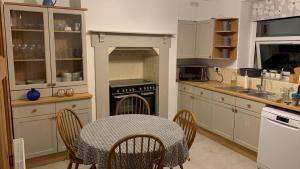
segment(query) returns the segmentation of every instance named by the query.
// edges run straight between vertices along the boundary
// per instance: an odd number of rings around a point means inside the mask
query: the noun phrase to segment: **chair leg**
[[[183,165],[180,165],[180,168],[183,169]]]
[[[72,164],[74,164],[70,161],[68,166],[67,169],[71,169],[72,168]]]
[[[97,169],[95,164],[94,164],[89,168],[92,169]]]
[[[75,169],[78,169],[79,165],[79,163],[77,163],[76,162]]]

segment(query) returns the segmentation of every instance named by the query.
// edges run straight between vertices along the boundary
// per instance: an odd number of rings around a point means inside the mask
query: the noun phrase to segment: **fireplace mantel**
[[[109,103],[109,56],[111,48],[124,47],[138,47],[136,48],[150,47],[159,51],[158,80],[158,99],[159,101],[157,113],[162,117],[168,118],[169,92],[169,51],[171,47],[171,38],[175,36],[171,34],[138,33],[130,32],[123,32],[101,31],[88,31],[91,35],[92,47],[94,47],[95,59],[96,100],[97,118],[101,118],[109,116],[110,112],[109,111],[110,106]]]

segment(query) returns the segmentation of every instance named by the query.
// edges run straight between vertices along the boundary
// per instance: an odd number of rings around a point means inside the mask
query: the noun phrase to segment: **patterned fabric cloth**
[[[298,16],[300,15],[300,0],[255,0],[254,2],[253,0],[252,11],[252,17],[254,21],[272,19],[289,17]]]
[[[114,116],[101,119],[95,122],[89,124],[83,128],[78,139],[77,139],[75,144],[77,148],[77,157],[83,160],[84,164],[88,165],[93,164],[98,164],[99,168],[103,169],[107,168],[107,162],[108,154],[112,146],[120,139],[129,135],[136,134],[150,134],[156,136],[161,139],[166,149],[166,153],[164,162],[164,166],[172,168],[176,166],[185,162],[189,155],[188,148],[184,133],[182,129],[175,123],[166,119],[154,116],[144,115],[120,115],[118,116]]]

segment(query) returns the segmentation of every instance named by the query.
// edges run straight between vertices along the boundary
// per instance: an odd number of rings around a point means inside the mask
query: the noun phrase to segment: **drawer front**
[[[266,106],[265,104],[257,102],[244,99],[240,98],[237,98],[236,101],[236,105],[237,107],[252,111],[254,112],[261,113],[263,108]]]
[[[194,94],[197,96],[200,96],[205,98],[209,98],[210,100],[212,92],[211,91],[199,88],[197,88],[194,90]]]
[[[55,114],[55,104],[43,104],[41,105],[26,106],[22,107],[16,107],[12,109],[13,113],[13,118],[18,118],[29,117],[38,116],[42,115]]]
[[[80,100],[72,101],[57,103],[56,106],[56,111],[59,111],[65,108],[68,108],[74,110],[89,109],[91,108],[91,100],[89,99],[85,99],[87,100]]]
[[[217,101],[218,102],[227,104],[231,105],[235,105],[235,97],[228,95],[223,94],[214,92],[213,95],[213,100]]]
[[[191,86],[183,84],[179,84],[178,89],[180,91],[189,93],[193,93],[193,92],[195,88]]]

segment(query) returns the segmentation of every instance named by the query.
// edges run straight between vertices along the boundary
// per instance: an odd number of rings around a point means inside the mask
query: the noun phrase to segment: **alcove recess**
[[[238,26],[239,22],[238,18],[217,18],[215,22],[214,38],[213,49],[213,59],[235,60],[236,60],[237,56],[237,52],[238,34]],[[224,31],[223,23],[224,21],[228,21],[230,26],[228,27],[231,29],[225,30]],[[230,45],[224,45],[224,37],[230,37],[230,41],[231,41]],[[223,55],[223,51],[224,49],[228,49],[229,50],[228,57],[224,57]]]

